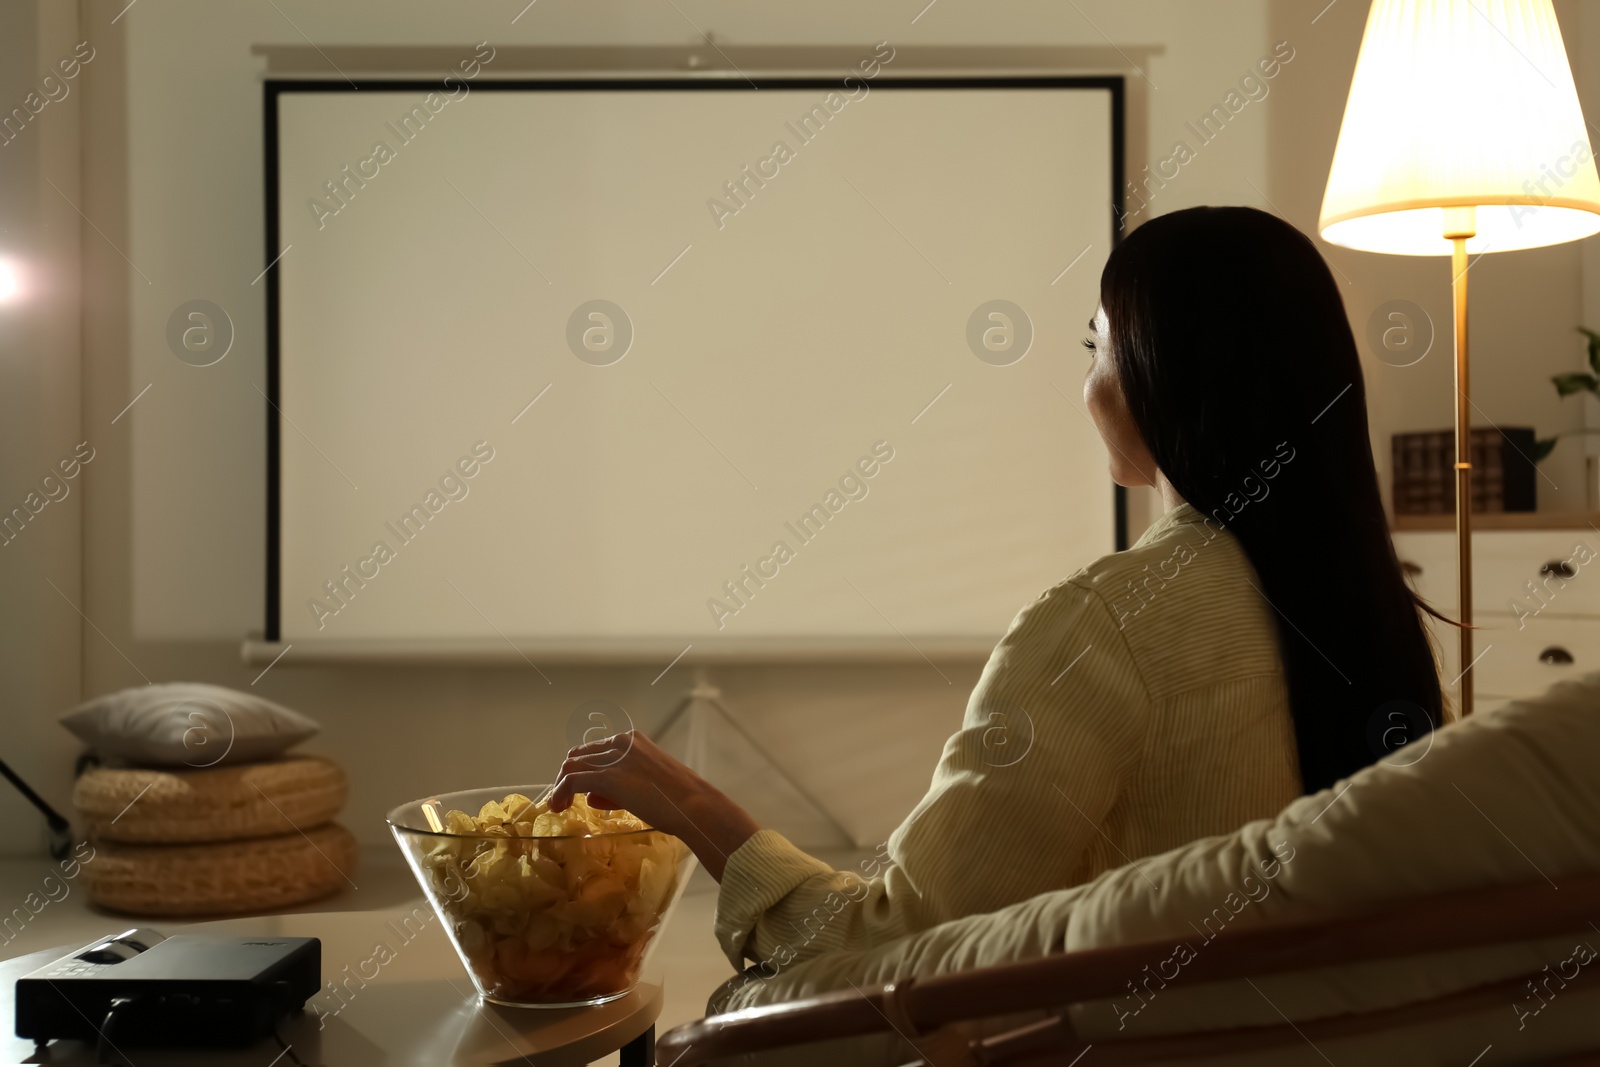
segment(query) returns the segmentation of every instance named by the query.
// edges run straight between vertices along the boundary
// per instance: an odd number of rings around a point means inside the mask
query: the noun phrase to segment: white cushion
[[[60,717],[60,722],[104,760],[137,765],[207,767],[273,758],[318,732],[320,725],[309,717],[252,694],[204,683],[167,683],[126,689],[91,700]]]

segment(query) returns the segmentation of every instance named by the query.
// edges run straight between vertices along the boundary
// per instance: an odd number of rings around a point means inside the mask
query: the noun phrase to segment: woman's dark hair
[[[1442,694],[1431,646],[1392,547],[1371,451],[1363,379],[1358,353],[1335,280],[1311,240],[1275,216],[1246,207],[1197,207],[1153,218],[1126,237],[1109,257],[1100,282],[1112,357],[1134,422],[1160,471],[1186,501],[1239,539],[1276,621],[1305,791],[1322,789],[1442,722]]]

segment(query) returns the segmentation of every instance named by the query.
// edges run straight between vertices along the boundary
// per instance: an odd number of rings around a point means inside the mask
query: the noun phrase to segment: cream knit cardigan
[[[1102,872],[1275,813],[1302,792],[1274,617],[1244,552],[1233,537],[1184,504],[1157,520],[1133,548],[1095,562],[1023,608],[991,656],[969,701],[961,729],[948,740],[925,797],[860,871],[838,871],[800,851],[779,834],[762,830],[733,853],[727,864],[717,904],[716,935],[736,968],[755,962],[766,975],[821,954],[876,946],[956,918],[989,912],[1043,893],[1085,883]]]

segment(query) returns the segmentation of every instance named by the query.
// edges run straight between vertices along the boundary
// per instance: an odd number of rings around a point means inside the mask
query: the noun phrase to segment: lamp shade
[[[1370,251],[1416,255],[1449,255],[1443,208],[1475,208],[1476,235],[1466,242],[1469,253],[1531,248],[1581,238],[1600,231],[1600,182],[1576,89],[1551,0],[1374,0],[1368,17],[1322,205],[1318,229],[1328,242]]]

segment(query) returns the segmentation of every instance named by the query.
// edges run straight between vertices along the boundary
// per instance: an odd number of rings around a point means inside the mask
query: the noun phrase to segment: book
[[[1536,508],[1536,469],[1532,459],[1535,435],[1532,428],[1510,427],[1472,429],[1470,439],[1472,510],[1476,512],[1533,512]],[[1395,515],[1454,513],[1455,507],[1455,446],[1453,430],[1441,430],[1395,434],[1392,438],[1392,502]]]

